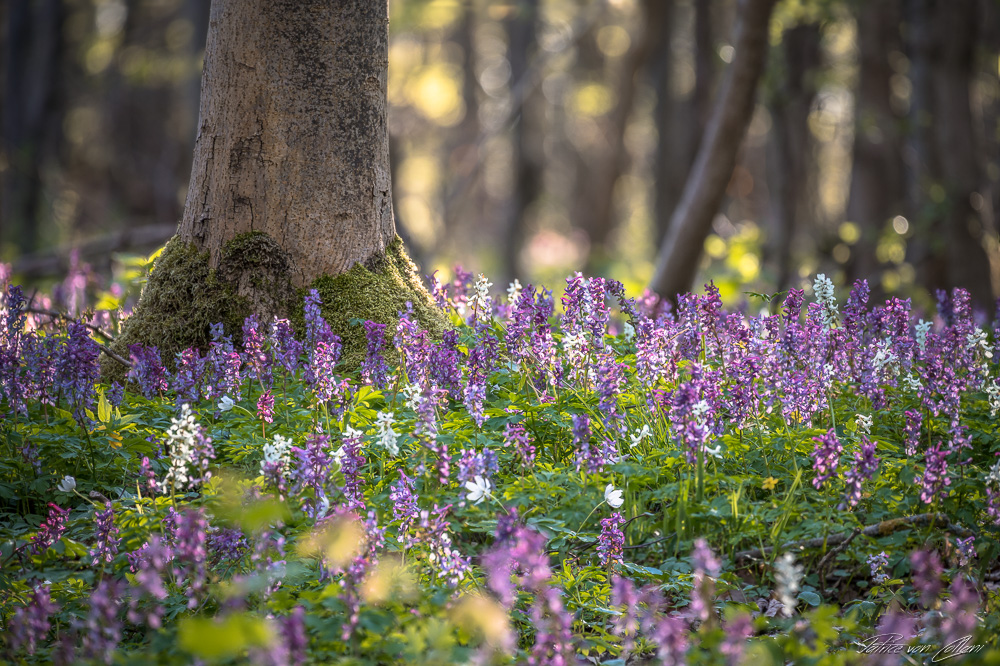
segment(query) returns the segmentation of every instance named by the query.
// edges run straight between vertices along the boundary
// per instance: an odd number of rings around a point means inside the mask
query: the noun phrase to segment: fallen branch
[[[941,527],[958,536],[964,538],[975,535],[972,531],[951,522],[949,518],[943,513],[926,513],[912,516],[903,517],[886,520],[863,528],[859,533],[865,536],[876,537],[885,536],[901,529],[913,526],[934,526]],[[855,534],[846,532],[825,537],[820,537],[786,543],[780,547],[781,551],[812,549],[828,546],[835,546],[854,538]],[[775,549],[772,545],[762,549],[758,548],[736,552],[733,559],[737,561],[757,559],[769,554]]]

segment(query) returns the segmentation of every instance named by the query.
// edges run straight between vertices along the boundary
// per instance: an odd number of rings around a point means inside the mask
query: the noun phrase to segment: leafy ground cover
[[[460,270],[454,283],[432,282],[433,296],[456,326],[434,341],[403,311],[397,331],[361,320],[370,346],[361,368],[345,368],[314,293],[306,297],[304,329],[248,318],[241,331],[213,330],[211,348],[180,353],[166,368],[156,348],[131,348],[128,386],[100,383],[98,356],[120,320],[112,294],[101,297],[102,310],[71,317],[55,315],[59,301],[5,284],[0,323],[0,594],[6,660],[16,663],[347,663],[710,664],[998,662],[997,528],[1000,523],[997,336],[972,314],[966,292],[940,293],[937,313],[913,314],[907,300],[869,306],[867,284],[855,284],[840,312],[831,282],[819,275],[810,301],[793,289],[779,305],[765,298],[728,313],[712,285],[669,308],[651,298],[629,299],[616,281],[572,276],[558,301],[549,290],[512,285],[505,298]]]

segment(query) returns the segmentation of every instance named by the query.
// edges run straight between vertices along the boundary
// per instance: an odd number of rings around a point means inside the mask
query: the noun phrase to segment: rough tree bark
[[[739,5],[734,42],[734,57],[718,93],[697,156],[680,201],[673,215],[666,236],[658,254],[650,289],[668,298],[675,298],[677,294],[690,288],[696,274],[704,243],[734,168],[737,153],[752,115],[757,84],[764,67],[768,48],[768,24],[776,0],[742,0]]]
[[[189,345],[205,346],[209,324],[220,320],[237,335],[242,317],[254,312],[264,320],[301,311],[302,289],[318,287],[324,300],[324,314],[348,346],[362,335],[350,318],[369,318],[387,323],[410,300],[427,327],[442,327],[397,237],[393,219],[386,120],[388,52],[387,1],[358,0],[333,3],[323,0],[215,0],[212,5],[203,77],[199,126],[189,190],[178,232],[159,259],[135,312],[128,320],[116,345],[121,349],[133,342],[158,344],[166,359]]]

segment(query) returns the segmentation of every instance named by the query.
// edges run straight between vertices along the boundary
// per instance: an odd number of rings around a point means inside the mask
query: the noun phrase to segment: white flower
[[[402,392],[406,396],[405,405],[411,410],[416,411],[422,400],[421,388],[418,384],[412,383],[403,387]]]
[[[614,489],[613,484],[607,484],[604,495],[605,501],[610,507],[616,509],[622,506],[624,501],[623,496],[623,491],[619,489]]]
[[[706,453],[715,457],[720,458],[722,457],[721,452],[721,442],[713,448],[706,443],[704,449]]]
[[[998,460],[987,475],[985,480],[987,485],[993,485],[1000,488],[1000,460]]]
[[[991,418],[995,418],[1000,410],[1000,386],[994,382],[987,384],[986,391],[991,411]]]
[[[873,417],[869,415],[858,414],[856,418],[856,427],[858,432],[866,436],[870,435],[870,432],[873,425]]]
[[[639,444],[646,438],[652,436],[648,425],[643,425],[642,429],[635,434],[630,436],[631,442],[631,446],[633,447]]]
[[[232,410],[235,404],[232,398],[225,394],[220,400],[217,406],[220,411],[225,412]]]
[[[903,376],[904,387],[909,391],[914,392],[919,392],[922,388],[922,384],[919,379],[915,374],[911,373]]]
[[[511,305],[516,305],[518,299],[522,290],[522,286],[519,281],[515,278],[509,285],[507,290],[508,302]]]
[[[392,427],[394,420],[392,412],[378,412],[376,419],[376,434],[379,439],[379,443],[389,454],[396,456],[399,452],[399,448],[397,442],[398,433],[395,432]]]
[[[630,342],[634,339],[635,335],[635,328],[629,322],[625,322],[623,334],[626,341]]]
[[[921,319],[915,328],[915,335],[918,346],[922,354],[925,352],[927,335],[933,324],[922,319]]]
[[[838,306],[832,281],[823,274],[818,274],[815,279],[813,287],[816,300],[823,306],[824,324],[827,327],[834,327],[839,319]]]
[[[489,295],[489,288],[494,285],[486,279],[485,274],[480,274],[474,286],[474,292],[470,300],[469,305],[474,311],[478,320],[488,319],[492,314],[492,301]]]
[[[982,328],[978,327],[973,332],[967,335],[967,344],[969,349],[980,348],[983,350],[983,355],[988,359],[992,358],[993,354],[993,347],[989,344],[987,334]]]
[[[490,495],[491,485],[488,480],[479,475],[475,475],[474,481],[466,481],[465,486],[469,492],[466,496],[468,500],[478,504],[486,497]]]
[[[877,372],[881,373],[884,377],[894,377],[898,375],[900,370],[899,359],[891,350],[891,341],[887,339],[878,345],[875,355],[873,359],[873,365]]]
[[[802,565],[796,564],[794,555],[790,552],[786,552],[775,564],[775,579],[778,586],[777,590],[779,599],[783,606],[783,612],[786,617],[791,617],[797,604],[797,597],[804,571]]]
[[[263,475],[265,471],[265,465],[269,463],[281,463],[283,467],[283,476],[287,477],[291,474],[290,465],[291,463],[290,458],[291,440],[276,434],[272,443],[265,443],[263,446],[263,458],[260,468],[260,473]]]
[[[60,491],[67,493],[72,492],[76,487],[76,482],[75,478],[69,475],[65,475],[57,486]]]

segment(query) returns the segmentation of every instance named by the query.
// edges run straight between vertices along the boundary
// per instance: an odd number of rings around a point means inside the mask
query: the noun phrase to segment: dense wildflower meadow
[[[455,326],[434,340],[403,310],[397,327],[362,320],[369,351],[359,368],[346,368],[315,291],[305,296],[305,328],[249,317],[239,332],[213,328],[211,347],[164,359],[155,348],[131,347],[126,384],[101,383],[99,359],[123,318],[114,292],[86,302],[78,274],[48,295],[27,293],[4,277],[0,330],[0,603],[5,663],[503,664],[683,664],[998,663],[1000,480],[998,330],[971,309],[967,292],[939,293],[936,312],[915,312],[907,300],[871,303],[864,281],[839,298],[829,280],[818,275],[809,298],[797,289],[778,299],[751,297],[739,311],[726,311],[713,284],[669,307],[650,297],[630,299],[617,281],[573,275],[561,293],[515,284],[499,295],[485,279],[459,271],[453,283],[431,282],[432,295]]]

